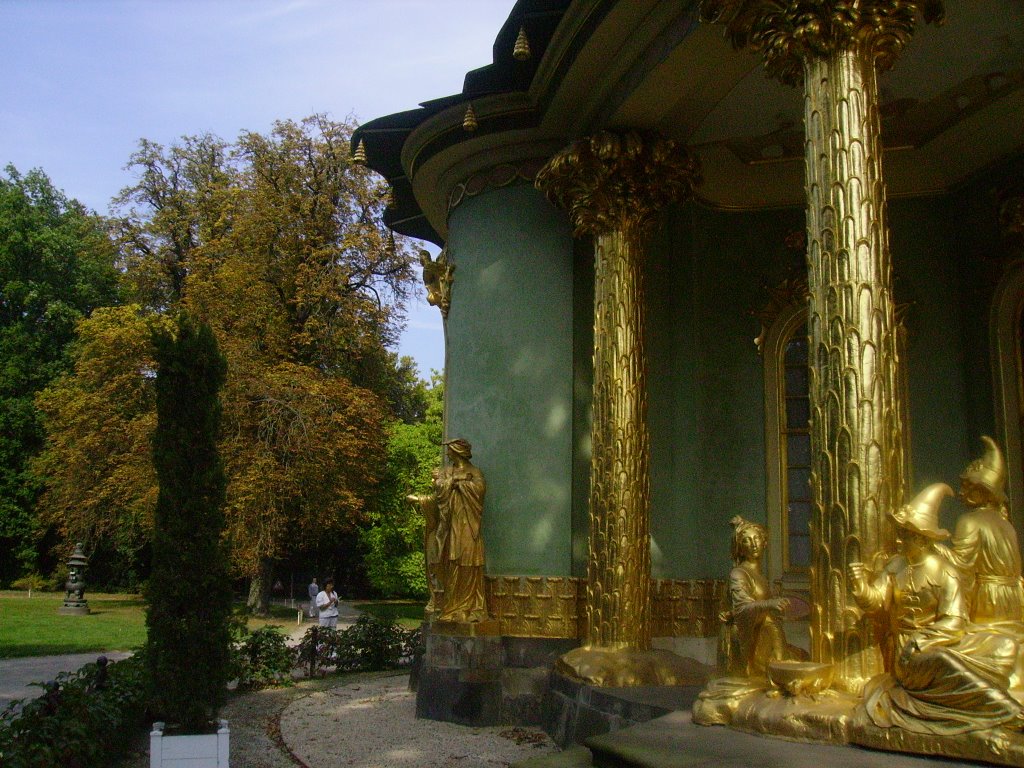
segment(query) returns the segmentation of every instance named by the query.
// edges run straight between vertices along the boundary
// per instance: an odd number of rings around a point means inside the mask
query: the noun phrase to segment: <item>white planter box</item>
[[[216,734],[164,736],[165,723],[161,722],[154,723],[150,736],[150,768],[229,768],[229,729],[227,720],[220,720]]]

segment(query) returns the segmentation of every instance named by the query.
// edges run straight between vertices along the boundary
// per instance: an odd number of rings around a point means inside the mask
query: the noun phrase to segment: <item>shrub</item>
[[[233,649],[233,668],[240,689],[254,690],[277,685],[291,685],[291,671],[295,662],[295,654],[287,644],[287,639],[276,626],[266,626],[246,635]]]
[[[221,412],[218,394],[227,369],[209,325],[195,323],[183,314],[177,319],[176,338],[162,332],[154,335],[157,362],[156,391],[157,424],[153,437],[153,461],[159,484],[152,544],[152,569],[147,591],[147,653],[152,681],[151,702],[155,716],[188,732],[201,732],[225,700],[231,660],[231,602],[226,553],[221,539],[224,523],[225,478],[217,446]]]
[[[42,591],[53,587],[52,581],[37,573],[31,573],[15,580],[11,584],[12,589],[19,590],[27,590],[30,596],[33,591]]]
[[[411,664],[417,644],[421,642],[420,630],[407,630],[396,624],[365,615],[359,618],[354,625],[342,631],[316,626],[310,628],[303,637],[297,649],[297,659],[299,664],[308,670],[309,676],[315,676],[316,670],[333,666],[338,671],[369,671],[389,669]]]
[[[16,701],[0,714],[0,764],[7,768],[106,768],[125,752],[146,718],[146,665],[140,653],[130,658],[107,665],[91,663],[72,673],[63,673],[45,686],[46,692],[36,699]]]

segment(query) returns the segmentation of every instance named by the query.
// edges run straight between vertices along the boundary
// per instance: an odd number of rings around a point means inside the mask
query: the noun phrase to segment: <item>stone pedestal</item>
[[[471,624],[435,623],[424,627],[425,650],[416,667],[417,717],[476,726],[491,725],[518,725],[541,726],[544,721],[544,700],[548,690],[550,671],[557,659],[577,644],[577,639],[499,636],[498,622],[492,621]]]
[[[497,621],[462,624],[436,621],[425,634],[425,652],[417,687],[416,717],[475,726],[500,724],[502,689],[503,650]]]
[[[80,600],[66,599],[60,608],[58,608],[58,613],[66,615],[86,615],[90,613],[90,609],[87,600],[84,599]]]

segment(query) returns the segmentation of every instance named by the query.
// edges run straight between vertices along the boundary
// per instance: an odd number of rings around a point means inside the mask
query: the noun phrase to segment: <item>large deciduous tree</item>
[[[120,195],[117,240],[133,296],[150,316],[181,308],[211,325],[229,369],[222,394],[224,427],[221,450],[228,479],[226,514],[236,573],[252,578],[251,605],[265,607],[273,563],[296,553],[320,550],[364,519],[366,499],[378,484],[384,462],[384,429],[396,411],[419,408],[407,385],[408,371],[386,347],[396,340],[411,276],[409,248],[389,235],[381,220],[388,193],[385,184],[351,161],[348,149],[352,126],[315,116],[299,122],[278,122],[268,134],[244,133],[233,145],[211,136],[190,137],[169,148],[144,141],[130,163],[139,180]],[[55,444],[68,422],[56,418],[51,421]]]
[[[74,336],[75,324],[97,307],[117,303],[119,296],[115,254],[103,221],[53,187],[48,177],[38,170],[22,175],[9,165],[0,176],[0,581],[36,566],[34,504],[40,481],[30,468],[30,461],[43,447],[45,434],[33,402],[36,393],[69,368],[68,346]]]

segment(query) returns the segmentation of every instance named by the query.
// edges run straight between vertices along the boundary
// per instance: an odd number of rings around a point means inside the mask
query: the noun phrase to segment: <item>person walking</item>
[[[326,578],[323,591],[319,592],[316,598],[316,605],[318,610],[319,620],[319,625],[322,627],[336,628],[339,614],[338,603],[338,596],[334,589],[334,583],[332,578]]]
[[[308,610],[309,618],[317,618],[317,597],[320,591],[315,575],[308,586],[309,606]]]

